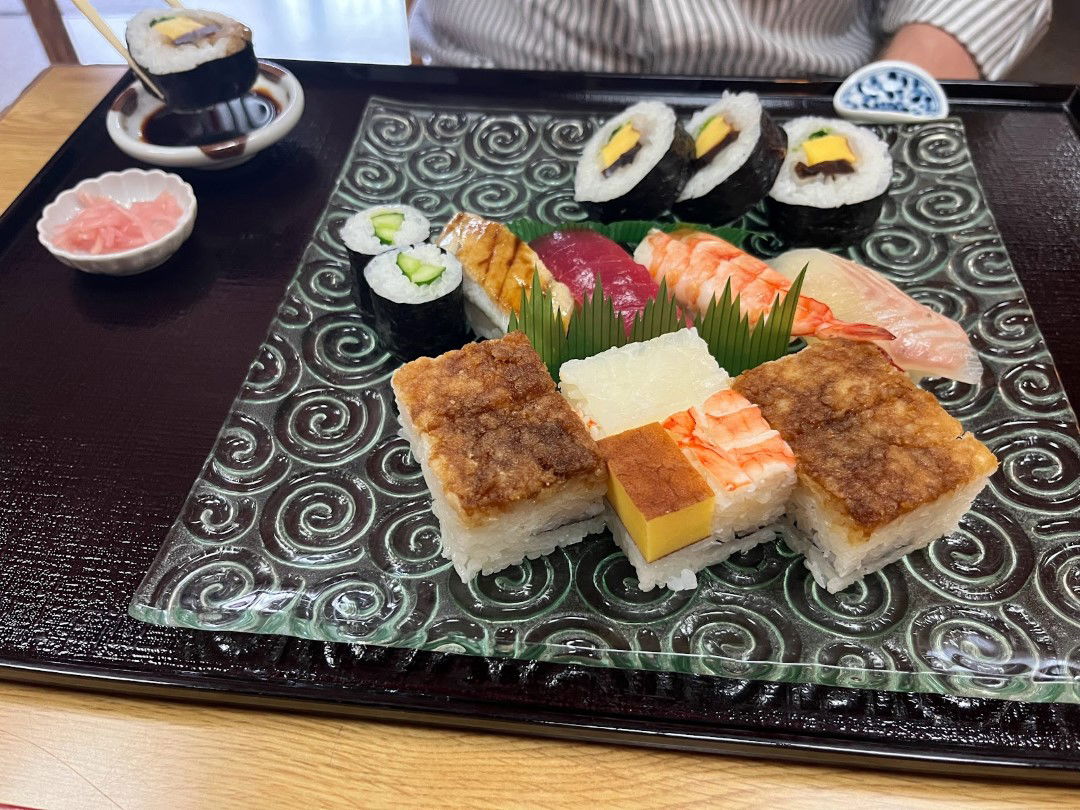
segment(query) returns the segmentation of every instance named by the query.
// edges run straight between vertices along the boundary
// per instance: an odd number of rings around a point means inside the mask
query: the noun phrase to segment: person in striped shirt
[[[410,27],[414,58],[424,64],[535,69],[777,77],[844,76],[875,57],[906,60],[920,65],[939,78],[999,79],[1039,40],[1049,24],[1052,0],[414,0]]]

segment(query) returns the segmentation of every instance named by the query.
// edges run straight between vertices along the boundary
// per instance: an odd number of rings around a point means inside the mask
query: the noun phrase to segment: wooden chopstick
[[[184,8],[183,4],[178,0],[163,0],[166,4],[175,8]]]
[[[87,0],[71,0],[75,5],[99,32],[128,64],[134,73],[139,77],[155,96],[164,101],[164,94],[132,57],[126,48],[91,3]]]

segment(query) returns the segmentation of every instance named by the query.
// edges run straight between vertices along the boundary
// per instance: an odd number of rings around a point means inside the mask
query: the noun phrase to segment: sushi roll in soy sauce
[[[766,201],[770,224],[788,244],[827,247],[849,245],[859,241],[871,231],[880,214],[891,178],[892,162],[887,145],[870,130],[841,120],[803,116],[784,125],[788,140],[788,154]]]
[[[583,203],[592,215],[604,221],[632,218],[651,218],[668,210],[675,201],[689,175],[694,142],[681,125],[670,107],[658,102],[641,102],[630,107],[604,124],[586,144],[577,166],[575,181],[575,199]]]
[[[355,302],[362,313],[369,316],[372,312],[371,295],[364,277],[364,270],[373,257],[395,249],[404,248],[427,241],[430,234],[430,222],[418,209],[405,205],[385,205],[366,209],[352,215],[343,224],[340,235],[347,252],[354,277],[353,289]]]
[[[460,347],[469,341],[465,320],[461,265],[456,258],[434,245],[424,244],[404,249],[385,252],[373,258],[364,271],[364,276],[370,291],[376,331],[385,349],[403,359],[410,360],[423,355],[434,356]]]
[[[725,92],[719,101],[695,113],[686,126],[694,139],[695,149],[691,175],[679,196],[674,208],[675,213],[683,220],[720,224],[736,219],[765,197],[776,178],[786,154],[786,135],[763,108],[757,95],[747,92],[735,94]]]
[[[242,96],[250,90],[257,78],[258,66],[253,48],[251,31],[244,25],[220,13],[189,9],[146,9],[131,19],[126,30],[127,45],[133,59],[163,92],[167,107],[183,111],[195,111]]]

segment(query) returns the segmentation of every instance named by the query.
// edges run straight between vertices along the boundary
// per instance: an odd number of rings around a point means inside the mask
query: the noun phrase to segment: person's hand
[[[952,35],[937,27],[921,23],[911,23],[901,27],[881,55],[881,59],[891,59],[907,61],[922,67],[935,77],[941,79],[980,79],[980,72],[978,66],[966,48]]]

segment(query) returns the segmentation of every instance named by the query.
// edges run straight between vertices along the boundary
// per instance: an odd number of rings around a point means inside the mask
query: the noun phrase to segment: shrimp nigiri
[[[657,282],[663,279],[681,305],[695,314],[703,314],[713,299],[722,296],[726,284],[730,282],[732,295],[740,296],[740,309],[754,323],[768,313],[776,297],[791,290],[791,281],[758,259],[720,238],[704,232],[681,230],[669,234],[654,228],[639,245],[633,259],[646,267]],[[800,295],[793,324],[792,336],[837,337],[868,341],[886,341],[894,339],[892,333],[878,325],[842,322],[826,305],[816,299]]]
[[[940,376],[966,383],[977,383],[982,377],[982,367],[978,355],[961,325],[913,299],[878,272],[836,255],[816,249],[791,250],[771,260],[772,266],[785,277],[793,280],[804,266],[808,267],[802,290],[827,304],[838,317],[869,322],[888,329],[896,339],[881,346],[895,364],[915,377]]]

